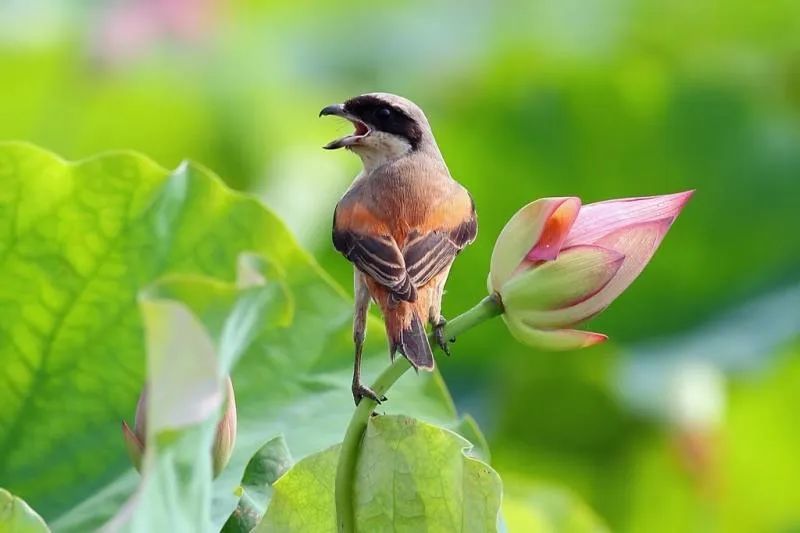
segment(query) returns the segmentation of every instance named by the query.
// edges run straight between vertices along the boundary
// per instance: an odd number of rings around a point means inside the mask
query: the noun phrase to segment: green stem
[[[355,410],[347,428],[341,448],[337,466],[335,485],[335,497],[338,531],[350,533],[355,532],[355,523],[353,503],[353,496],[355,471],[361,440],[376,403],[364,397]],[[477,325],[504,312],[498,295],[492,295],[485,298],[471,309],[448,322],[445,328],[445,338],[455,337]],[[371,387],[379,397],[385,394],[391,387],[411,366],[405,358],[399,357],[385,370],[379,376]]]

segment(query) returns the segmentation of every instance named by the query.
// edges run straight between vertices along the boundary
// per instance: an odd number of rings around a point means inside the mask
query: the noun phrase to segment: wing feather
[[[451,231],[441,230],[436,230],[423,235],[418,235],[410,239],[403,252],[406,269],[414,286],[419,287],[424,285],[452,263],[456,256],[469,244],[474,241],[477,231],[477,223],[474,215]]]
[[[374,237],[350,231],[341,231],[333,230],[333,242],[335,247],[360,270],[373,278],[376,282],[390,290],[398,299],[408,301],[416,301],[416,292],[406,270],[404,258],[392,237],[388,236],[382,236]]]

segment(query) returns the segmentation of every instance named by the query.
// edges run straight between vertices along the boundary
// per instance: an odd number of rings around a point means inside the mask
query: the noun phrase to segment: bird
[[[333,218],[332,239],[335,249],[353,264],[355,305],[353,322],[354,360],[352,391],[356,406],[365,396],[379,404],[384,399],[361,382],[361,365],[367,315],[371,300],[379,307],[385,323],[391,361],[399,351],[417,371],[434,369],[434,361],[424,322],[430,323],[435,341],[448,356],[450,352],[444,333],[446,321],[440,310],[445,284],[455,257],[476,238],[478,225],[475,203],[466,188],[452,178],[435,139],[429,121],[421,108],[406,98],[388,93],[366,93],[323,108],[318,116],[336,116],[349,120],[355,128],[353,132],[322,147],[329,150],[345,148],[359,156],[363,167],[336,205]]]

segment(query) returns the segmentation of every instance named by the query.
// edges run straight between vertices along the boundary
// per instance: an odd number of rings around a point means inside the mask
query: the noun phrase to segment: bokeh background
[[[231,187],[255,193],[279,214],[334,278],[349,288],[351,267],[333,251],[329,238],[332,208],[360,166],[352,154],[325,152],[319,148],[351,126],[317,118],[318,109],[356,94],[380,90],[406,95],[426,109],[453,175],[472,191],[480,214],[480,239],[456,261],[445,302],[445,314],[455,315],[482,297],[493,240],[515,209],[540,196],[578,195],[586,201],[698,189],[643,276],[589,328],[609,334],[610,343],[578,353],[546,354],[515,344],[499,320],[464,335],[440,366],[460,410],[474,414],[485,431],[508,493],[522,499],[531,482],[560,485],[584,501],[615,531],[796,531],[800,526],[800,422],[800,3],[793,1],[648,1],[364,2],[173,0],[82,1],[0,0],[0,139],[27,139],[74,160],[119,147],[142,151],[169,168],[189,157],[217,171]]]

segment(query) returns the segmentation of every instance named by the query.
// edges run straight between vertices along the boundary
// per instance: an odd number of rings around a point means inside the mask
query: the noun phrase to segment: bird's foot
[[[360,383],[354,383],[352,387],[352,391],[354,399],[355,404],[359,405],[361,399],[365,397],[371,399],[377,403],[380,404],[388,399],[384,396],[378,397],[378,395],[370,388]]]
[[[434,337],[438,345],[444,352],[447,356],[451,355],[448,342],[455,342],[454,338],[449,340],[445,338],[444,331],[447,322],[444,318],[440,318],[440,319],[437,323],[433,325],[433,331]]]

